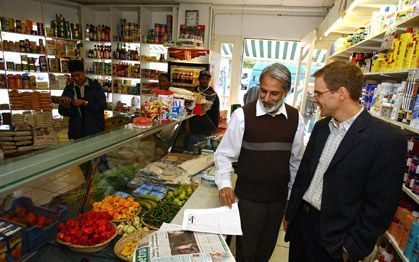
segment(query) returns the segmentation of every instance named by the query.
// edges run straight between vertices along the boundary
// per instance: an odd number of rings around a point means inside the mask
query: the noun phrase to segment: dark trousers
[[[238,203],[241,221],[243,236],[237,236],[236,259],[237,262],[268,262],[274,250],[283,216],[283,211],[285,203],[285,200],[280,202],[259,202],[240,199]]]
[[[343,261],[343,257],[339,260],[332,258],[322,244],[320,232],[320,212],[304,201],[303,201],[289,229],[290,231],[289,237],[290,241],[289,254],[289,262],[330,262]]]

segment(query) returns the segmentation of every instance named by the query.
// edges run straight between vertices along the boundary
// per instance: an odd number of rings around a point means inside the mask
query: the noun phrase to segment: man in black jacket
[[[367,256],[372,251],[377,239],[388,228],[397,207],[402,188],[403,170],[407,148],[406,138],[388,124],[372,116],[358,104],[364,81],[363,74],[357,66],[348,62],[334,62],[314,73],[315,83],[313,102],[317,104],[323,118],[314,127],[295,180],[286,212],[284,226],[287,232],[285,239],[290,241],[289,261],[304,262],[357,261]]]
[[[72,60],[69,64],[69,70],[71,74],[71,83],[66,86],[62,94],[62,102],[59,107],[59,113],[63,116],[69,117],[69,126],[68,135],[69,139],[77,139],[98,133],[105,130],[104,111],[106,107],[106,98],[103,90],[99,83],[95,80],[87,79],[82,61],[78,60]]]
[[[65,88],[60,99],[59,111],[60,115],[69,117],[68,139],[78,139],[104,131],[105,129],[104,111],[106,107],[106,98],[103,90],[100,84],[95,80],[88,79],[84,70],[83,62],[79,60],[72,60],[69,64],[69,70],[71,74],[71,82]],[[89,176],[91,169],[91,162],[89,161],[80,165],[85,177]],[[105,154],[100,159],[99,171],[107,170],[108,166]]]

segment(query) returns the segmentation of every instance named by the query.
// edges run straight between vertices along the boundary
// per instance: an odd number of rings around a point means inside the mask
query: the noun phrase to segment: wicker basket
[[[112,224],[115,229],[115,234],[107,240],[105,242],[97,244],[92,246],[76,245],[63,241],[62,240],[57,238],[57,242],[60,244],[67,246],[70,249],[77,252],[84,253],[93,253],[103,249],[104,248],[109,245],[109,244],[117,235],[117,229],[115,225],[113,224]]]
[[[121,253],[123,250],[126,244],[132,241],[138,241],[142,239],[148,235],[156,231],[143,231],[137,230],[137,231],[124,237],[123,237],[119,240],[118,241],[114,247],[114,252],[121,260],[128,261],[133,261],[131,260],[130,260],[126,257],[121,255]]]
[[[149,224],[144,221],[144,216],[145,215],[141,216],[141,223],[145,226],[149,228],[154,230],[158,230],[159,228],[160,227],[156,227]]]
[[[118,223],[125,222],[131,220],[131,218],[138,215],[138,213],[139,215],[142,209],[142,207],[140,206],[138,211],[131,217],[125,219],[115,220],[111,220],[110,222],[114,223]]]

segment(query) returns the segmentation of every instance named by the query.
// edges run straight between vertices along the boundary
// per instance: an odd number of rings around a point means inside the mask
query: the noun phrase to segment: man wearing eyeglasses
[[[317,122],[312,132],[294,183],[284,221],[284,227],[287,232],[285,239],[290,241],[289,261],[303,262],[357,261],[367,256],[372,251],[377,239],[388,228],[397,207],[402,188],[403,170],[407,148],[406,139],[395,129],[381,120],[373,117],[358,104],[364,82],[363,74],[357,66],[349,62],[332,62],[314,73],[315,81],[314,96],[313,100],[318,106],[323,119]]]
[[[294,179],[297,170],[303,154],[304,120],[296,109],[284,103],[285,98],[290,89],[291,83],[291,72],[281,64],[275,63],[265,68],[260,77],[260,84],[259,99],[249,103],[238,109],[232,114],[229,126],[214,156],[216,167],[215,181],[218,187],[220,201],[231,207],[235,200],[235,194],[239,199],[238,205],[239,209],[243,234],[237,238],[236,261],[241,262],[268,262],[275,247],[284,210]],[[238,178],[234,191],[232,187],[231,176],[233,172],[232,163],[238,161]]]

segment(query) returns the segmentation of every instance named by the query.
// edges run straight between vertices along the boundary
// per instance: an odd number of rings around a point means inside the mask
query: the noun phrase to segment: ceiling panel
[[[311,6],[318,7],[331,6],[335,0],[226,0],[163,0],[76,0],[71,2],[77,2],[83,4],[141,4],[151,4],[155,5],[164,4],[192,3],[222,4],[223,5],[260,5],[289,6]]]

